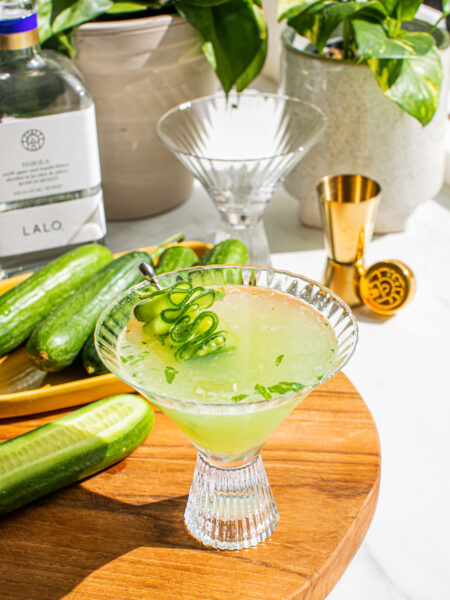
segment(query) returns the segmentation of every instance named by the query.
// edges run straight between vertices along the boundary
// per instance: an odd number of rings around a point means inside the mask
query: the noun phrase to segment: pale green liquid
[[[168,407],[161,403],[161,408],[186,434],[197,446],[217,455],[241,455],[260,447],[275,428],[306,394],[293,393],[290,401],[259,404],[265,398],[255,390],[256,384],[268,388],[281,382],[294,382],[309,386],[315,384],[332,370],[335,362],[336,339],[331,327],[317,311],[295,298],[274,291],[228,285],[224,300],[215,302],[212,308],[219,316],[220,328],[228,332],[229,351],[181,362],[175,361],[172,349],[155,337],[143,333],[142,324],[133,318],[119,340],[119,349],[124,370],[137,387],[155,400],[159,396],[198,403],[193,406]],[[168,365],[177,371],[173,379],[166,371]],[[238,399],[243,394],[249,395],[244,399]],[[281,394],[273,392],[273,399]],[[226,406],[207,406],[221,404]]]

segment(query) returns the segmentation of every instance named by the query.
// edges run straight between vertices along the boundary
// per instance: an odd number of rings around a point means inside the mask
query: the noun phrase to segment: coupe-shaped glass
[[[257,544],[271,535],[279,518],[277,508],[267,478],[260,454],[261,449],[271,434],[284,419],[317,384],[273,398],[254,401],[212,403],[195,400],[164,397],[154,392],[151,375],[144,384],[125,364],[119,349],[120,338],[133,316],[134,308],[151,288],[151,283],[145,282],[130,288],[105,309],[98,322],[95,335],[97,351],[108,369],[139,391],[166,414],[186,435],[198,450],[198,458],[185,514],[185,522],[190,533],[205,545],[228,550],[246,548]],[[304,277],[269,268],[207,266],[181,270],[157,277],[160,288],[168,288],[182,278],[195,286],[214,287],[242,286],[278,292],[298,299],[322,315],[332,330],[337,341],[332,362],[320,382],[325,381],[339,371],[352,355],[357,341],[357,327],[349,308],[329,290]]]

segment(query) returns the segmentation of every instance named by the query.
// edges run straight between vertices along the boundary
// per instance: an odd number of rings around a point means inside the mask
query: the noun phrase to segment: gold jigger
[[[364,272],[363,258],[366,247],[372,236],[377,208],[379,203],[381,188],[373,179],[359,175],[343,175],[325,176],[318,183],[316,187],[318,193],[321,216],[328,256],[323,277],[323,283],[337,294],[351,307],[357,306],[362,304],[359,288],[360,279]]]

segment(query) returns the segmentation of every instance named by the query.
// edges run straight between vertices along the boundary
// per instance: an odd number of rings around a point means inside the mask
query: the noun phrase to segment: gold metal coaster
[[[388,260],[374,263],[365,271],[360,280],[359,289],[362,301],[375,312],[384,315],[389,316],[393,315],[409,301],[413,297],[416,285],[416,281],[414,275],[407,265],[397,260]]]

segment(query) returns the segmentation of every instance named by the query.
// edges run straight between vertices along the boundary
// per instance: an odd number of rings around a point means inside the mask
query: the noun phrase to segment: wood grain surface
[[[155,428],[145,443],[127,459],[89,480],[57,492],[0,520],[0,600],[7,600],[222,600],[226,599],[265,600],[324,599],[337,582],[363,539],[375,509],[379,484],[380,452],[376,427],[364,402],[344,375],[340,374],[315,390],[285,421],[272,436],[262,453],[266,469],[279,510],[280,520],[272,538],[254,548],[237,552],[223,552],[205,548],[190,536],[184,526],[183,515],[195,464],[195,450],[188,441],[162,413],[157,412]],[[8,439],[55,418],[61,413],[0,422],[0,441]]]

